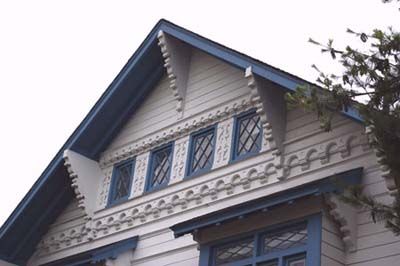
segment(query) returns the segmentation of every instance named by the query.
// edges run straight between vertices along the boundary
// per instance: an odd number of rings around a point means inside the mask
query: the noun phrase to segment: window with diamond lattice
[[[213,158],[215,143],[215,126],[202,130],[192,135],[191,138],[189,150],[189,158],[187,172],[187,176],[203,173],[209,170],[212,166]]]
[[[215,250],[215,265],[221,265],[232,262],[252,257],[254,249],[254,242],[252,238],[249,239],[240,241],[237,241],[239,242],[229,244],[225,246],[217,247]]]
[[[303,226],[298,227],[288,231],[287,230],[279,233],[270,234],[263,237],[263,252],[265,253],[274,251],[279,250],[284,250],[290,248],[299,246],[307,244],[307,230],[304,224]]]
[[[202,245],[200,251],[200,266],[295,266],[316,265],[320,264],[321,225],[321,219],[320,215],[315,215],[293,225],[274,226],[274,229],[260,230],[251,234],[245,235],[238,239],[221,241],[207,245]]]
[[[129,198],[131,187],[134,171],[134,160],[130,160],[118,164],[114,166],[111,183],[108,203],[111,205],[124,201]]]
[[[155,189],[160,188],[168,184],[170,172],[171,171],[172,159],[173,152],[172,151],[172,143],[162,147],[156,150],[151,153],[150,165],[150,169],[149,174],[147,180],[146,191],[150,191]]]
[[[255,111],[251,111],[237,117],[235,123],[234,146],[232,159],[234,160],[244,158],[251,155],[258,153],[261,147],[262,131],[259,115]]]

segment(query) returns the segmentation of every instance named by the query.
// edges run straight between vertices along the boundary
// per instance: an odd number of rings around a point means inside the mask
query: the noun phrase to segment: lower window
[[[209,245],[203,245],[201,248],[201,258],[200,265],[223,266],[307,266],[314,265],[319,266],[320,260],[320,237],[321,234],[320,215],[294,223],[276,226],[238,237],[220,241]]]

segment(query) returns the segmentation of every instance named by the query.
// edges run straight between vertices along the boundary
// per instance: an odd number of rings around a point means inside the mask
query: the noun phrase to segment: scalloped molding
[[[276,168],[276,162],[273,158],[264,162],[226,175],[220,176],[202,183],[191,186],[179,191],[174,191],[159,198],[147,201],[100,218],[96,218],[88,223],[49,236],[40,247],[40,253],[44,256],[83,242],[106,236],[163,218],[219,200],[250,191],[279,181],[279,168]],[[362,134],[349,134],[294,152],[288,157],[314,154],[318,156],[301,157],[308,167],[304,167],[299,163],[287,163],[288,177],[295,176],[323,167],[330,163],[337,163],[352,156],[357,156],[353,150],[361,154],[369,151],[362,148],[366,136]],[[345,208],[333,199],[329,203],[340,212],[337,219],[342,222],[340,215]],[[83,230],[81,236],[73,238],[67,237]],[[351,236],[346,234],[345,242],[352,243]],[[334,148],[348,142],[345,149]],[[294,168],[301,172],[291,173]],[[315,153],[320,148],[322,153]],[[341,230],[346,233],[347,228]]]
[[[324,194],[325,201],[330,208],[329,212],[337,223],[338,223],[340,232],[341,232],[341,237],[346,249],[346,251],[350,252],[354,252],[357,247],[357,210],[350,205],[345,203],[339,199],[339,196],[332,193]]]
[[[385,158],[384,154],[383,154],[376,149],[374,148],[373,150],[377,158],[377,161],[380,166],[380,168],[381,174],[385,181],[387,189],[389,190],[389,194],[393,196],[399,193],[396,183],[394,175],[391,172],[390,167],[383,163],[383,162]],[[375,140],[375,136],[373,135],[371,126],[367,126],[365,132],[367,134],[369,142],[371,143]]]
[[[187,121],[182,121],[166,129],[142,139],[126,145],[124,147],[104,153],[100,161],[100,166],[105,168],[113,164],[138,154],[146,152],[161,144],[169,142],[188,135],[192,132],[200,128],[208,126],[251,108],[251,104],[247,98],[240,98],[225,105],[206,112],[186,120]]]
[[[162,55],[164,60],[164,67],[166,68],[170,86],[169,87],[172,92],[174,99],[177,101],[176,106],[176,110],[180,115],[180,119],[183,115],[183,107],[185,98],[191,54],[191,48],[187,45],[180,41],[166,34],[162,31],[159,31],[157,36],[158,38],[158,44],[161,50]]]

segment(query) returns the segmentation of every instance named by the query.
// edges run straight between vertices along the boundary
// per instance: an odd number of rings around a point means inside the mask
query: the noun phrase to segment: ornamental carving
[[[249,109],[252,106],[247,98],[241,98],[222,106],[185,120],[183,120],[176,124],[166,129],[153,134],[147,137],[124,146],[124,147],[107,152],[103,154],[100,164],[103,168],[133,156],[140,153],[146,152],[163,143],[166,143],[188,135],[192,132],[200,128],[209,126],[215,123],[228,118],[234,115]]]
[[[96,217],[91,221],[85,224],[85,231],[81,225],[47,237],[40,246],[43,255],[49,254],[68,247],[93,239],[101,238],[120,231],[125,230],[162,218],[179,213],[186,210],[195,208],[234,196],[279,182],[283,172],[286,179],[298,176],[333,163],[338,163],[369,151],[364,149],[365,143],[365,134],[350,134],[326,141],[323,143],[305,148],[287,155],[284,161],[283,168],[279,157],[267,153],[259,154],[266,160],[249,165],[245,168],[207,180],[199,178],[197,183],[178,191],[173,191],[156,199],[144,201],[140,204],[132,205],[125,209],[103,217]],[[342,230],[345,242],[350,248],[351,236],[346,235],[348,231],[345,226]],[[71,237],[71,229],[75,232],[82,232],[79,237]],[[139,156],[136,160],[147,160],[148,154]],[[330,207],[338,209],[333,204],[331,199]],[[144,176],[143,168],[138,176]],[[340,215],[336,220],[341,221]],[[337,215],[334,211],[331,215]],[[97,216],[102,214],[98,212]]]
[[[186,137],[179,139],[175,141],[173,162],[172,171],[170,179],[170,184],[177,182],[183,179],[183,178],[185,174],[185,166],[187,158],[188,148],[189,136],[186,136]]]
[[[146,174],[147,170],[147,165],[149,158],[149,152],[144,153],[146,154],[142,154],[136,157],[135,170],[134,174],[133,187],[133,193],[131,193],[132,197],[136,197],[141,195],[142,194],[144,190]]]
[[[218,124],[217,133],[217,137],[215,153],[214,158],[213,167],[214,169],[227,164],[229,160],[230,154],[231,143],[233,130],[233,118],[230,118],[230,119],[223,121]]]

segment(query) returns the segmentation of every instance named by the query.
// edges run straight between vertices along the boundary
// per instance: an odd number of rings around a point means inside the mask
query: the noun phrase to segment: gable
[[[183,110],[183,115],[197,112],[207,105],[218,106],[218,97],[207,102],[201,100],[200,94],[207,90],[203,88],[197,91],[195,83],[186,95],[179,89],[185,81],[176,77],[185,72],[176,62],[181,62],[174,49],[167,53],[163,47],[159,45],[160,32],[174,39],[170,44],[174,44],[177,39],[179,44],[192,49],[197,49],[235,68],[244,75],[245,70],[250,70],[246,72],[247,85],[251,85],[252,96],[251,101],[258,109],[262,109],[262,104],[257,94],[258,88],[263,86],[261,81],[256,85],[254,80],[261,78],[267,80],[280,88],[281,92],[293,90],[299,85],[306,83],[306,81],[209,40],[162,19],[152,30],[141,45],[75,131],[62,147],[31,189],[0,229],[0,258],[10,262],[24,264],[26,260],[32,253],[35,246],[59,212],[74,196],[71,187],[71,181],[64,165],[63,155],[65,150],[71,150],[95,162],[99,160],[101,153],[109,147],[119,147],[124,141],[116,142],[123,134],[133,114],[138,114],[143,102],[157,84],[166,72],[172,94],[175,100],[175,110]],[[215,95],[222,95],[223,89],[209,87],[208,97]],[[228,95],[235,95],[240,98],[241,89],[230,91]],[[185,98],[190,104],[186,107],[180,107],[179,102]],[[345,114],[359,120],[357,113]],[[43,207],[49,202],[53,203],[43,212]],[[190,73],[186,73],[188,78],[193,77]],[[200,80],[196,84],[203,84]],[[25,252],[17,252],[23,249]],[[189,69],[195,68],[191,65]]]

